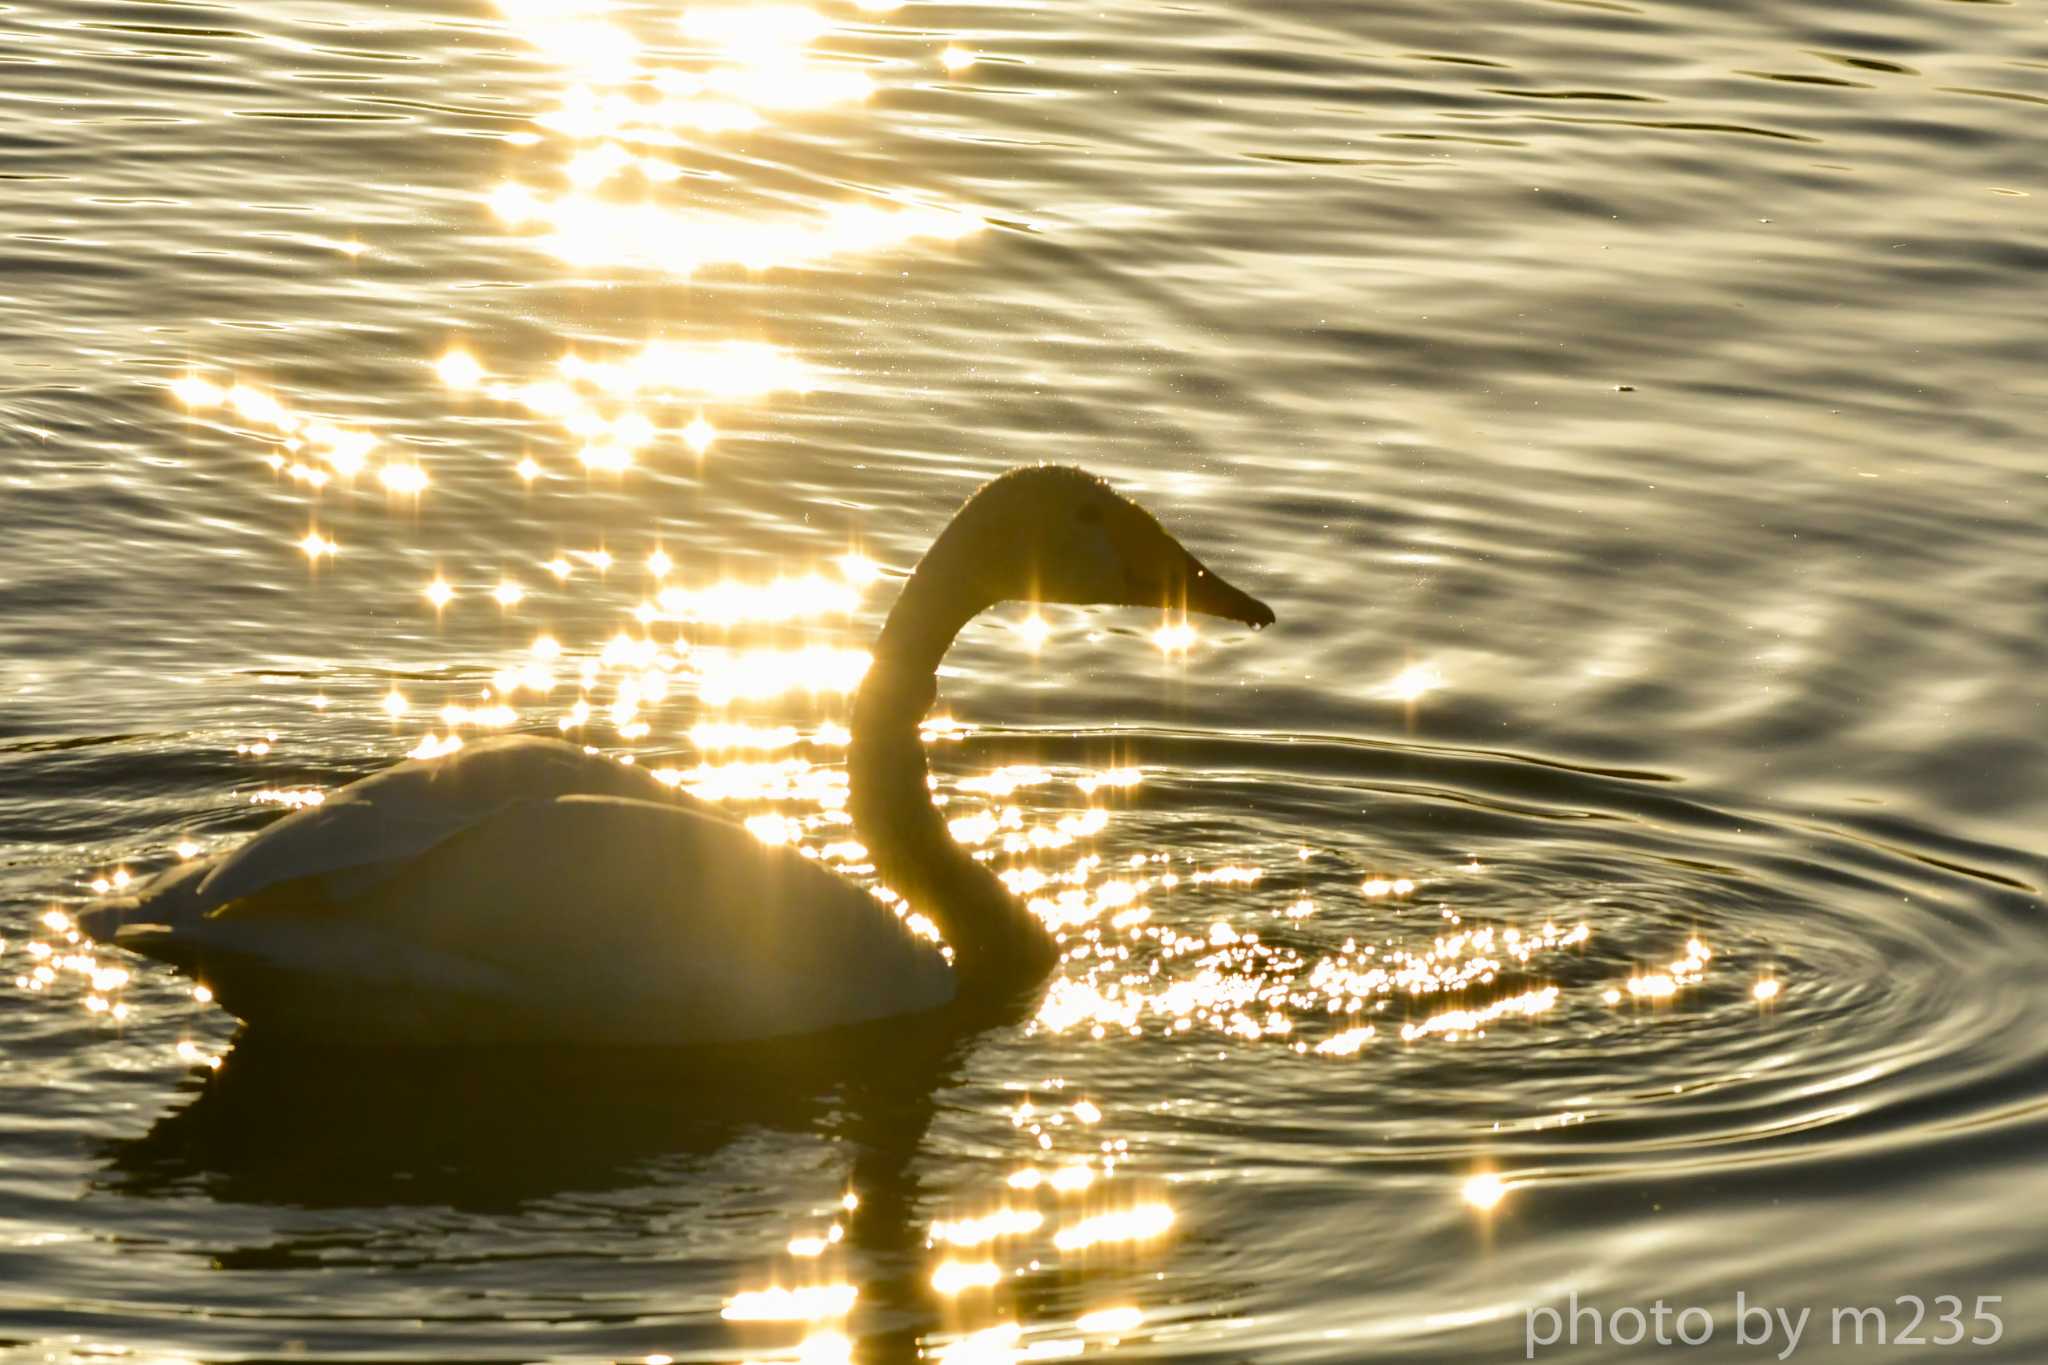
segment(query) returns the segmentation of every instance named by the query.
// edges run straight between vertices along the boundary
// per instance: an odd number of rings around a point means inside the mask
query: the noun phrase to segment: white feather
[[[443,840],[481,823],[510,802],[573,794],[612,795],[654,801],[678,799],[644,770],[596,756],[564,743],[527,736],[486,738],[444,757],[406,762],[344,787],[323,803],[289,814],[216,862],[196,893],[212,906],[240,899],[287,881],[349,873],[342,884],[351,889],[372,883]]]

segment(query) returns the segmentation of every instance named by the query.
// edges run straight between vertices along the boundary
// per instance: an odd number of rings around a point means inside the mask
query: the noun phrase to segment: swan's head
[[[1276,615],[1264,603],[1224,581],[1182,546],[1152,515],[1096,477],[1076,468],[1049,465],[1018,468],[986,484],[962,509],[945,538],[956,539],[988,600],[1164,608],[1179,613],[1194,612],[1225,618],[1259,628],[1274,623]]]

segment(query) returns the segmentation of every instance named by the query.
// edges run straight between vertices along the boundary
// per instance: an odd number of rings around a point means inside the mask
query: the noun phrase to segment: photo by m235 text
[[[1769,1349],[1780,1361],[1817,1342],[1832,1347],[1958,1347],[1994,1345],[2004,1338],[2005,1324],[1999,1312],[2003,1295],[1976,1296],[1968,1310],[1961,1296],[1942,1294],[1928,1298],[1912,1294],[1897,1295],[1888,1305],[1842,1306],[1823,1310],[1820,1318],[1812,1307],[1788,1308],[1752,1301],[1745,1292],[1737,1292],[1723,1323],[1704,1305],[1671,1306],[1661,1299],[1646,1308],[1628,1305],[1606,1312],[1591,1304],[1581,1304],[1575,1291],[1564,1305],[1533,1308],[1525,1312],[1525,1359],[1535,1359],[1540,1350],[1602,1345],[1691,1347],[1706,1344],[1725,1326],[1731,1326],[1735,1345]]]

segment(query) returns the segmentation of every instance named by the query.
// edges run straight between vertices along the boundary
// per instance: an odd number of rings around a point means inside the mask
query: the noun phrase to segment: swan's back
[[[318,876],[329,894],[344,896],[373,885],[433,846],[476,825],[514,801],[573,795],[606,795],[659,802],[679,800],[643,769],[590,755],[563,742],[528,736],[502,736],[479,741],[443,757],[405,762],[344,787],[324,803],[289,814],[213,863],[194,893],[211,906],[242,899],[289,882]]]

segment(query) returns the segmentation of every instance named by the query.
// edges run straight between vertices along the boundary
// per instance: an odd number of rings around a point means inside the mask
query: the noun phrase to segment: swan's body
[[[818,1030],[941,1006],[954,994],[954,976],[936,944],[917,938],[867,892],[784,847],[766,845],[714,808],[671,792],[643,771],[551,739],[511,737],[482,740],[446,757],[408,762],[342,789],[322,805],[293,813],[219,860],[178,865],[133,898],[87,915],[120,914],[113,942],[187,967],[238,1017],[293,1036],[369,1043],[508,1041],[723,1042]]]
[[[765,845],[715,808],[673,793],[645,772],[556,741],[527,737],[486,740],[440,758],[411,761],[343,788],[323,804],[286,817],[225,856],[177,865],[138,890],[84,912],[90,935],[174,963],[204,980],[224,1007],[265,1032],[326,1042],[402,1044],[501,1041],[676,1045],[730,1042],[820,1031],[941,1007],[963,991],[1006,991],[1037,981],[1053,960],[1052,942],[1034,917],[952,839],[931,803],[917,725],[934,699],[936,665],[958,629],[983,608],[1005,598],[1181,606],[1266,625],[1271,611],[1208,573],[1143,511],[1079,470],[1016,470],[973,497],[918,567],[887,621],[855,705],[850,765],[852,815],[885,883],[940,926],[955,961],[871,895],[785,847]]]

